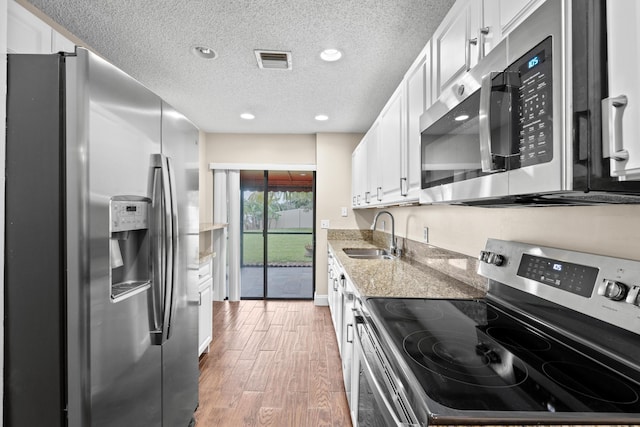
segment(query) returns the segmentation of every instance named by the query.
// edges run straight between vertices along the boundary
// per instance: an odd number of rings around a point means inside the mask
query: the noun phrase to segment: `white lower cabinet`
[[[343,294],[342,317],[343,321],[342,326],[342,348],[341,353],[343,376],[345,390],[350,408],[352,404],[352,397],[351,393],[352,387],[352,374],[354,363],[354,345],[355,323],[354,314],[353,310],[355,306],[355,289],[351,281],[346,280]]]
[[[340,353],[344,385],[352,420],[356,412],[354,407],[356,403],[353,396],[358,392],[357,387],[359,367],[354,344],[355,332],[355,320],[354,315],[355,301],[359,296],[355,287],[330,249],[328,253],[329,265],[329,277],[328,284],[329,306]]]
[[[209,353],[210,344],[212,340],[212,323],[213,313],[212,292],[213,280],[211,272],[211,259],[200,264],[199,275],[199,283],[198,287],[199,297],[198,324],[198,356],[205,352]]]

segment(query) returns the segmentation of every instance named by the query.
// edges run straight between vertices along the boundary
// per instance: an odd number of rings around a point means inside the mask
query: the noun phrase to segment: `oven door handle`
[[[393,419],[394,425],[404,427],[420,427],[419,424],[403,421],[400,418],[396,412],[394,405],[390,402],[382,391],[386,388],[382,385],[379,380],[375,375],[369,359],[363,349],[361,330],[360,326],[364,329],[370,329],[364,319],[364,315],[358,310],[354,310],[355,315],[354,319],[355,327],[355,340],[361,355],[359,358],[362,363],[361,368],[364,372],[365,377],[372,382],[371,387],[371,391],[380,398],[380,401],[384,404],[386,411],[391,417]],[[393,396],[398,400],[398,395],[392,392]]]

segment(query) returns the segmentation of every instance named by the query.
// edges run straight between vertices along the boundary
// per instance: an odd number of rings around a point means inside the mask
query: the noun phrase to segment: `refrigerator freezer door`
[[[174,305],[169,327],[169,339],[162,344],[163,375],[163,426],[187,426],[198,404],[198,304],[199,300],[198,293],[199,220],[198,209],[199,204],[198,191],[198,131],[187,119],[167,104],[163,102],[162,127],[162,152],[169,160],[174,172],[177,208],[178,226],[177,264],[175,268]]]
[[[77,311],[78,325],[69,333],[80,335],[85,342],[75,349],[71,348],[69,361],[70,389],[80,389],[80,398],[70,394],[70,420],[84,426],[88,418],[92,427],[110,427],[130,425],[155,427],[161,425],[161,350],[151,344],[150,331],[151,316],[148,290],[115,303],[110,299],[110,261],[109,203],[112,197],[122,195],[146,197],[151,154],[160,152],[161,126],[161,99],[115,67],[82,49],[78,49],[77,56],[67,58],[67,127],[69,135],[67,145],[69,175],[67,180],[69,199],[67,224],[77,241],[70,237],[69,259],[79,259],[75,280],[70,280],[70,315]],[[75,358],[89,368],[89,375],[74,370]],[[88,330],[82,330],[82,321],[88,321]],[[71,419],[78,413],[83,414],[76,419]]]

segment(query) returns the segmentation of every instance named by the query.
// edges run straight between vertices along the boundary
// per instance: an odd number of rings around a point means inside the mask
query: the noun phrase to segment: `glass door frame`
[[[278,234],[287,234],[296,235],[309,233],[297,232],[269,233],[269,188],[268,175],[270,171],[282,171],[291,169],[284,169],[280,170],[272,169],[262,170],[263,174],[263,182],[261,191],[263,192],[263,209],[262,213],[263,219],[262,231],[263,259],[263,287],[262,296],[242,296],[242,288],[240,294],[242,300],[276,300],[280,299],[295,300],[313,300],[315,295],[316,285],[316,182],[316,171],[311,169],[307,171],[312,174],[311,192],[312,190],[312,228],[311,235],[312,239],[311,272],[311,296],[307,297],[298,297],[294,298],[290,297],[270,297],[268,293],[268,286],[269,252],[268,248],[269,244],[269,235]],[[240,267],[244,266],[244,218],[245,204],[244,197],[241,195],[240,217],[242,226],[240,230],[241,234],[240,243]],[[244,191],[241,185],[240,192]]]

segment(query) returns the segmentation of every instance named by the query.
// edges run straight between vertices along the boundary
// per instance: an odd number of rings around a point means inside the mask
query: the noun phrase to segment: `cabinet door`
[[[8,9],[7,22],[7,45],[9,53],[50,54],[52,47],[52,29],[45,23],[13,0],[7,2]]]
[[[496,45],[502,41],[507,34],[515,28],[541,4],[544,0],[484,0],[483,17],[484,26],[486,27],[488,33],[481,35],[484,46],[484,54],[490,52]]]
[[[419,198],[421,165],[420,166],[421,151],[420,144],[421,140],[420,125],[420,118],[426,109],[427,89],[427,69],[430,59],[426,53],[415,67],[407,74],[406,81],[406,136],[402,158],[403,166],[401,180],[401,195],[407,199],[415,199]]]
[[[365,174],[366,148],[363,140],[354,150],[352,154],[352,207],[359,207],[362,201],[364,192],[366,178]]]
[[[436,68],[436,83],[437,97],[441,94],[443,90],[453,83],[458,76],[467,71],[477,63],[479,54],[479,43],[481,8],[481,2],[474,0],[457,1],[434,34],[433,40],[435,52]]]
[[[380,204],[382,200],[382,170],[380,148],[380,125],[377,120],[367,133],[366,146],[366,161],[365,165],[366,173],[366,188],[364,206],[370,206]]]
[[[52,53],[59,52],[75,52],[75,44],[71,41],[53,29],[51,33],[52,35],[52,40],[51,45]]]
[[[401,172],[402,163],[401,158],[403,150],[404,141],[403,112],[403,94],[402,90],[396,90],[387,105],[381,116],[380,123],[380,153],[381,157],[380,166],[380,174],[382,177],[382,200],[383,204],[396,202],[400,200]]]
[[[640,179],[640,173],[640,99],[640,87],[638,80],[640,69],[637,52],[631,53],[630,46],[637,46],[640,41],[640,30],[638,26],[640,19],[640,2],[633,0],[613,0],[607,2],[607,32],[609,88],[609,97],[603,103],[603,129],[607,123],[609,131],[603,135],[603,149],[606,153],[605,157],[613,157],[615,153],[621,154],[626,151],[626,160],[611,160],[611,175],[631,179]]]
[[[198,344],[199,342],[198,355],[209,351],[209,346],[212,340],[212,319],[213,315],[212,292],[212,286],[213,280],[212,278],[207,281],[205,285],[200,287],[199,294],[199,299],[200,303],[198,315],[199,322],[198,323]]]

